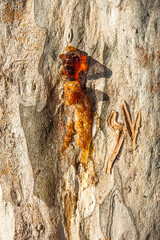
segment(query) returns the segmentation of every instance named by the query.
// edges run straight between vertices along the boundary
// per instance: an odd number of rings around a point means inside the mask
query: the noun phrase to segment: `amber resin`
[[[91,104],[88,98],[82,89],[80,84],[80,80],[79,73],[87,70],[87,65],[86,56],[85,56],[81,54],[74,48],[70,46],[68,46],[66,50],[69,51],[65,54],[61,54],[60,57],[62,60],[63,67],[62,74],[68,77],[69,81],[65,84],[65,89],[66,105],[73,105],[75,110],[76,116],[76,121],[75,123],[71,122],[67,125],[67,130],[66,135],[65,135],[63,144],[62,151],[64,154],[72,138],[72,134],[74,133],[73,124],[75,124],[75,129],[77,133],[77,143],[78,145],[81,149],[82,150],[80,163],[81,162],[85,167],[87,164],[87,160],[91,141],[92,135],[92,131],[91,127],[92,123],[91,108]]]
[[[66,76],[71,80],[75,81],[80,81],[79,74],[80,72],[85,71],[87,70],[88,66],[87,61],[87,57],[79,53],[79,51],[75,48],[71,46],[67,46],[66,51],[67,49],[67,53],[66,54],[62,54],[59,56],[62,60],[63,67],[62,72],[62,74]]]
[[[74,132],[74,127],[73,129],[74,124],[73,121],[70,121],[67,125],[67,129],[64,140],[62,148],[62,153],[64,154],[72,138],[72,136]]]

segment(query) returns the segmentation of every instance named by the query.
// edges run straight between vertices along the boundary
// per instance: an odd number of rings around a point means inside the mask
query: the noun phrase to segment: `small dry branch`
[[[124,140],[125,132],[127,132],[131,140],[133,150],[137,149],[136,148],[136,141],[140,124],[140,120],[141,118],[140,113],[137,114],[135,122],[134,127],[133,126],[131,120],[126,104],[124,100],[122,100],[122,110],[124,117],[124,126],[122,123],[118,123],[116,120],[117,116],[117,112],[115,111],[111,111],[107,121],[110,128],[111,127],[114,131],[118,131],[118,134],[116,140],[116,144],[113,152],[111,155],[110,159],[109,159],[106,172],[109,174],[111,173],[111,170],[113,166],[113,164],[121,148],[122,144]]]

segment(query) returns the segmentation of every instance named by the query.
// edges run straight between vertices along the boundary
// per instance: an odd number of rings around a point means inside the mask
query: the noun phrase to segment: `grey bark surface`
[[[159,125],[160,47],[160,0],[142,0],[97,0],[93,1],[89,0],[42,0],[8,0],[0,2],[0,171],[0,240],[24,239],[91,240],[160,240],[160,194],[159,171]],[[71,117],[72,107],[66,107],[64,92],[64,80],[60,73],[61,65],[59,55],[65,51],[67,45],[73,46],[81,50],[88,56],[89,62],[86,85],[86,93],[92,104],[93,119],[91,153],[86,171],[78,162],[81,150],[77,147],[75,135],[64,157],[61,150],[67,122]],[[124,142],[113,166],[111,174],[106,173],[107,163],[114,149],[116,142],[116,133],[107,125],[107,119],[111,111],[115,110],[119,113],[118,122],[124,122],[121,106],[122,99],[126,101],[134,125],[137,113],[141,112],[141,124],[137,140],[137,148],[133,152],[129,135],[125,135]]]

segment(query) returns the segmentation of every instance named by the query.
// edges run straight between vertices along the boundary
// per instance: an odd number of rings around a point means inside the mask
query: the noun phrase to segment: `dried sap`
[[[62,60],[63,67],[62,72],[63,75],[67,76],[70,80],[75,81],[80,81],[79,77],[79,73],[83,71],[86,71],[88,66],[87,61],[87,57],[81,54],[80,53],[80,52],[73,47],[69,46],[66,48],[67,52],[66,54],[62,54],[59,56]]]
[[[87,160],[92,136],[91,127],[92,123],[91,104],[88,98],[83,91],[81,87],[79,82],[75,81],[70,81],[65,84],[65,88],[66,104],[69,105],[73,105],[76,113],[77,122],[76,120],[75,124],[75,128],[77,132],[78,137],[77,138],[77,142],[78,146],[80,146],[82,150],[81,159],[82,164],[85,165],[87,164]]]
[[[81,161],[83,165],[87,165],[87,160],[92,136],[91,129],[92,120],[91,111],[91,104],[88,98],[84,92],[83,91],[80,84],[80,78],[79,76],[82,71],[86,71],[88,67],[87,61],[87,57],[81,54],[78,50],[71,46],[66,47],[67,53],[65,54],[61,54],[60,57],[62,60],[63,68],[61,73],[69,78],[69,80],[65,85],[65,89],[66,105],[73,105],[76,113],[77,122],[76,120],[75,125],[75,129],[77,132],[78,137],[77,138],[77,142],[78,146],[80,146],[82,151],[81,156]],[[72,134],[74,133],[73,122],[72,120],[67,126],[67,131],[64,140],[62,150],[64,154],[72,138]]]

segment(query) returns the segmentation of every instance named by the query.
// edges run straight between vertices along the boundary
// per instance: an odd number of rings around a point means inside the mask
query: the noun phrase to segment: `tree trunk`
[[[78,0],[74,1],[58,0],[12,0],[0,1],[0,150],[0,240],[22,239],[93,240],[160,240],[160,206],[159,163],[158,153],[159,147],[159,112],[160,42],[160,0],[140,0],[107,0]],[[72,120],[76,122],[74,106],[66,106],[64,90],[67,79],[61,74],[62,63],[58,55],[66,53],[66,45],[71,45],[87,56],[88,68],[85,81],[82,88],[84,93],[91,102],[92,110],[92,140],[86,168],[80,162],[81,148],[76,144],[77,134],[75,133],[64,156],[62,152],[62,146],[68,120]],[[116,120],[116,111],[119,116]]]

